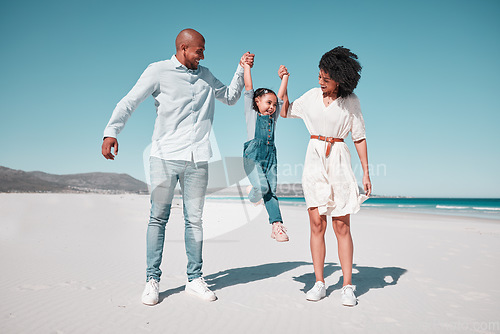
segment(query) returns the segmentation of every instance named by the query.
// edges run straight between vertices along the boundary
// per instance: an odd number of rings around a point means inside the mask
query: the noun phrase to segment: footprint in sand
[[[96,288],[97,287],[89,286],[85,285],[85,282],[81,281],[77,281],[71,280],[73,281],[67,281],[58,285],[61,287],[73,287],[73,286],[78,288],[78,285],[81,290],[95,290]]]
[[[51,288],[50,286],[46,285],[37,285],[25,284],[20,286],[19,286],[15,289],[19,290],[24,291],[38,291],[47,289]]]
[[[467,301],[478,301],[488,299],[489,295],[489,294],[478,292],[471,291],[461,295],[462,299],[466,300]]]

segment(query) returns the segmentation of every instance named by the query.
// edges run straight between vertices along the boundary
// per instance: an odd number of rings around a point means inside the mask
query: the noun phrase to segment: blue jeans
[[[278,199],[276,194],[277,186],[277,171],[276,150],[274,145],[267,145],[261,141],[255,139],[245,144],[244,153],[244,168],[252,187],[248,197],[251,202],[256,203],[262,198],[268,214],[270,223],[281,222],[282,220]]]
[[[208,180],[208,162],[195,163],[190,161],[172,160],[164,160],[151,156],[150,161],[151,195],[151,205],[150,218],[147,231],[147,280],[153,278],[159,281],[162,273],[160,269],[163,251],[166,224],[169,218],[174,191],[176,184],[180,183],[183,202],[183,208],[185,223],[185,248],[188,261],[187,268],[187,275],[189,281],[202,276],[202,250],[203,240],[202,217],[204,203]]]

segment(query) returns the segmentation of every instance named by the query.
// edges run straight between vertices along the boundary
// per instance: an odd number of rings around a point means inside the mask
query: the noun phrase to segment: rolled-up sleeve
[[[150,64],[142,74],[134,86],[125,97],[120,100],[116,106],[108,123],[104,131],[104,137],[116,137],[122,130],[131,115],[139,105],[142,102],[149,96],[159,89],[158,73],[154,64]]]
[[[216,78],[212,74],[213,80],[212,86],[215,93],[215,97],[220,101],[228,105],[233,105],[237,102],[241,95],[244,86],[243,69],[239,64],[238,67],[229,86],[226,86]]]

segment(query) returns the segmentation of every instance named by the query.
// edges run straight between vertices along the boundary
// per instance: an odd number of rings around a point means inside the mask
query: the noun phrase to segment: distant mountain
[[[248,183],[247,185],[233,185],[228,187],[222,188],[207,188],[207,197],[212,195],[217,196],[222,196],[239,197],[237,196],[246,197],[247,195],[246,188],[248,187]],[[276,193],[278,197],[303,197],[303,192],[301,183],[295,183],[293,184],[278,184]]]
[[[97,172],[91,173],[60,175],[50,174],[38,171],[31,172],[27,172],[20,170],[16,170],[0,166],[0,193],[19,192],[56,192],[79,193],[128,193],[149,194],[147,184],[126,174],[108,173]],[[207,195],[226,196],[239,196],[246,197],[246,185],[220,188],[215,187],[207,189]],[[292,184],[277,184],[277,193],[278,197],[304,197],[301,183],[296,183]],[[360,193],[365,193],[360,186]],[[176,195],[181,194],[176,188]]]
[[[276,194],[279,197],[304,197],[303,189],[301,183],[292,183],[290,184],[278,184]],[[208,189],[207,195],[226,196],[238,196],[247,197],[246,189],[248,185],[241,185],[239,186],[231,186],[226,188],[220,189]],[[359,191],[362,195],[365,193],[363,189],[358,186]]]
[[[32,172],[27,172],[8,168],[0,166],[0,192],[72,192],[83,193],[87,192],[96,193],[135,193],[144,194],[148,193],[147,184],[126,174],[106,173],[97,172],[92,173],[61,175],[50,174],[38,171]]]

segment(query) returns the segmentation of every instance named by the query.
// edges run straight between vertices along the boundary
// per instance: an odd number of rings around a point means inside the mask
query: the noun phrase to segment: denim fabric
[[[166,224],[169,218],[175,186],[179,181],[181,188],[185,225],[185,248],[188,261],[187,268],[188,281],[202,276],[202,250],[203,240],[202,217],[204,203],[208,180],[208,162],[197,163],[180,160],[164,160],[154,157],[150,157],[151,199],[151,210],[147,233],[147,279],[153,278],[159,281],[162,273],[160,269],[163,251]]]
[[[256,203],[262,198],[269,216],[269,222],[272,223],[282,220],[278,199],[276,195],[277,181],[277,167],[276,148],[274,144],[275,121],[272,116],[258,114],[256,122],[254,139],[247,141],[244,145],[244,169],[252,185],[252,189],[248,195],[250,202]]]

